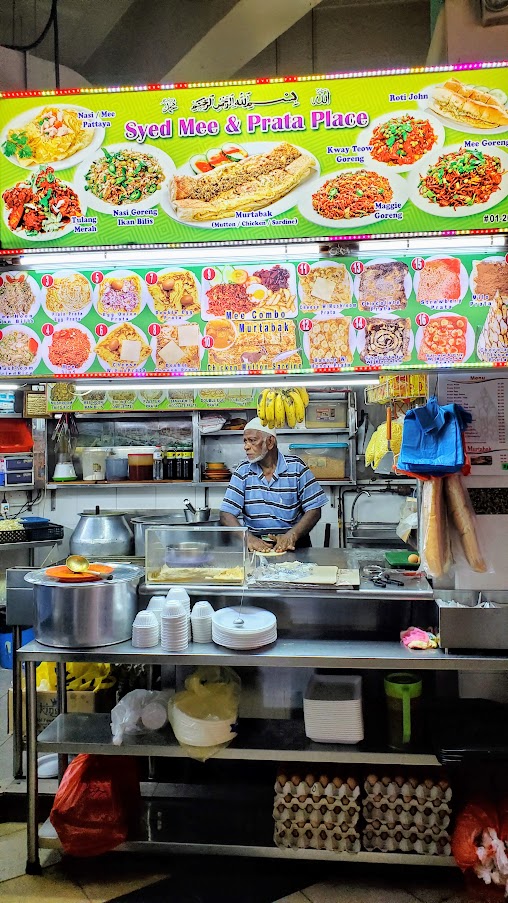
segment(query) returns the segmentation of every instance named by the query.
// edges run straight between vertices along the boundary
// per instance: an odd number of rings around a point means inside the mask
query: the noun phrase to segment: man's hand
[[[297,539],[293,531],[289,530],[286,534],[269,536],[275,540],[275,545],[274,550],[277,552],[281,552],[294,551]]]
[[[248,532],[248,547],[249,551],[268,551],[272,549],[272,546],[260,538]]]

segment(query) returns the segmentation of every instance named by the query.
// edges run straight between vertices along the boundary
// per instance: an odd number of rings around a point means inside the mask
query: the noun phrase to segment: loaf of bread
[[[480,550],[476,530],[474,514],[459,474],[451,474],[444,478],[445,495],[447,508],[452,521],[459,535],[460,540],[467,562],[475,572],[483,573],[488,569]]]
[[[448,568],[450,563],[448,534],[443,492],[443,482],[441,478],[435,478],[423,483],[422,504],[423,556],[427,573],[434,578],[442,576]]]

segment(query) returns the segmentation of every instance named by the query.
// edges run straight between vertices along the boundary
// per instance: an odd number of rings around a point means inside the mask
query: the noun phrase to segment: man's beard
[[[250,463],[258,463],[266,457],[268,451],[267,446],[267,440],[263,441],[262,449],[261,453],[254,458],[250,458]]]

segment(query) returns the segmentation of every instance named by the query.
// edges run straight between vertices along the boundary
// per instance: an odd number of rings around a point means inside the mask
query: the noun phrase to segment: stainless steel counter
[[[434,599],[433,591],[425,576],[407,577],[397,574],[397,578],[404,583],[402,587],[390,585],[385,588],[376,586],[367,578],[361,577],[360,588],[351,590],[338,587],[323,587],[317,590],[302,586],[301,590],[292,587],[288,591],[281,582],[280,590],[261,586],[249,582],[245,588],[228,584],[186,584],[185,587],[191,596],[201,598],[222,596],[228,599],[241,597],[243,593],[246,599],[271,599],[282,594],[296,598],[308,598],[311,593],[313,599],[338,599],[344,600],[373,599],[380,601],[422,601]],[[384,550],[360,549],[337,549],[313,547],[289,553],[279,559],[270,559],[271,562],[280,560],[283,562],[298,561],[320,565],[331,565],[342,569],[361,568],[370,565],[384,565]],[[165,592],[164,585],[151,584],[149,587],[142,583],[139,591],[141,596],[152,595]]]

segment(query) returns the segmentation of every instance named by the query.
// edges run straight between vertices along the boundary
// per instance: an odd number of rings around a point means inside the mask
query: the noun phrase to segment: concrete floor
[[[42,876],[26,876],[26,825],[22,822],[9,822],[0,824],[0,903],[5,899],[14,903],[73,903],[78,900],[93,903],[105,903],[123,894],[145,887],[170,875],[170,864],[162,857],[143,858],[125,854],[112,854],[93,860],[67,860],[54,851],[41,851]],[[502,894],[492,897],[481,883],[467,890],[458,871],[419,869],[388,867],[373,871],[361,865],[344,867],[323,863],[323,882],[307,885],[309,869],[294,862],[295,878],[298,887],[298,869],[302,874],[301,890],[272,903],[416,903],[475,903],[494,899],[502,901]],[[24,781],[12,782],[12,739],[7,734],[7,691],[10,684],[10,672],[0,668],[0,821],[2,808],[1,795],[16,789],[21,794],[24,789]],[[217,858],[217,875],[224,877],[222,860]],[[242,903],[242,894],[239,888],[238,903]],[[172,903],[166,892],[165,901]]]

